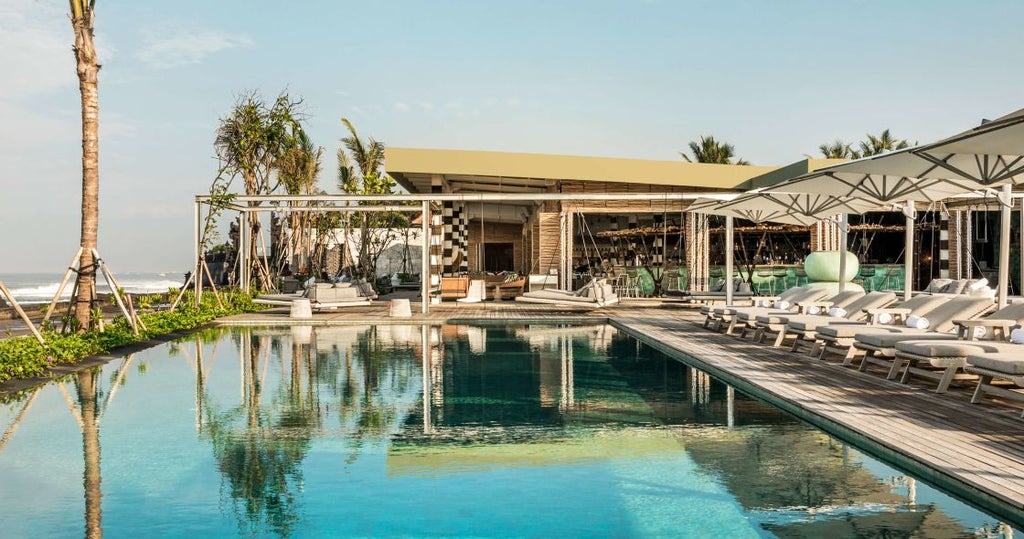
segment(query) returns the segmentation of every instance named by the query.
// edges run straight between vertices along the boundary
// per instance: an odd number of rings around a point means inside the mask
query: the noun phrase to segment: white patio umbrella
[[[693,211],[726,216],[726,245],[732,246],[733,219],[738,217],[758,223],[771,222],[809,226],[838,214],[843,216],[840,221],[840,226],[845,228],[845,216],[849,213],[861,213],[878,208],[878,203],[867,199],[823,194],[791,193],[777,193],[772,186],[753,190],[730,200],[723,200],[711,198],[699,198],[686,209]],[[734,256],[733,250],[730,248],[726,250],[726,303],[732,303],[732,280]],[[845,256],[840,256],[840,275],[845,275]],[[846,233],[840,235],[840,250],[845,251]],[[841,291],[844,283],[840,280],[839,287]]]
[[[904,259],[904,298],[909,299],[912,293],[913,259],[914,202],[931,203],[984,188],[973,177],[953,172],[915,153],[923,145],[826,167],[773,186],[773,191],[862,197],[880,204],[901,203],[906,221]]]
[[[1012,185],[1024,184],[1024,108],[1010,114],[955,135],[915,149],[913,153],[939,168],[941,172],[968,179],[983,186],[1003,186],[998,198],[1001,204],[1001,224],[999,258],[998,291],[999,307],[1006,304],[1008,294],[1010,225],[1012,201],[1011,197]]]

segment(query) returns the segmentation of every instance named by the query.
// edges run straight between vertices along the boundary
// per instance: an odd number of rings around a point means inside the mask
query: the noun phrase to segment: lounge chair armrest
[[[798,308],[799,313],[806,314],[811,307],[817,307],[823,313],[829,309],[835,303],[828,301],[812,301],[808,302],[799,302],[796,304]]]
[[[1019,325],[1015,320],[997,319],[957,319],[952,321],[957,327],[958,337],[965,340],[975,340],[975,328],[981,327],[992,328],[992,335],[998,335],[999,340],[1006,340],[1011,330],[1015,327]]]
[[[951,321],[956,325],[974,327],[1004,327],[1011,328],[1019,324],[1015,320],[995,319],[959,319]]]
[[[906,315],[912,312],[912,309],[908,308],[866,308],[862,310],[870,315],[875,315],[885,313],[893,314]]]

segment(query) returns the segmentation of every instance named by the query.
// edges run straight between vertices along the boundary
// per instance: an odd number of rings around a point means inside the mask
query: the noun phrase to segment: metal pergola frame
[[[661,202],[692,200],[703,197],[730,194],[740,195],[741,191],[711,192],[619,193],[572,193],[447,193],[380,195],[236,195],[228,201],[215,201],[220,208],[236,211],[240,214],[239,245],[245,245],[249,215],[270,212],[316,211],[359,212],[393,211],[422,213],[423,248],[421,255],[421,313],[428,314],[430,299],[430,229],[432,204],[447,202],[502,202],[528,204],[551,201],[562,202],[585,201],[640,201]],[[215,197],[207,194],[194,196],[194,215],[195,237],[194,250],[196,266],[194,273],[200,276],[203,236],[202,205],[214,205]],[[569,288],[571,278],[569,254],[563,242],[560,248],[560,287]],[[239,256],[242,260],[240,281],[244,291],[249,292],[249,282],[247,252],[239,248]],[[196,302],[201,299],[203,278],[197,278],[194,283]],[[566,227],[572,227],[572,219],[562,219],[562,235],[567,234]],[[358,205],[364,202],[374,202],[382,205]],[[420,203],[415,205],[392,204],[402,202]],[[563,213],[578,213],[574,211],[563,209]]]

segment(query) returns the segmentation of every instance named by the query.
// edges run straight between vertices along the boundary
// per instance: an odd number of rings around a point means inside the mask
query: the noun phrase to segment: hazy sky
[[[304,99],[310,134],[326,151],[321,188],[335,191],[334,151],[344,133],[338,118],[349,117],[363,136],[372,136],[392,146],[513,151],[674,160],[689,141],[708,133],[734,144],[738,155],[756,164],[779,165],[795,161],[838,137],[850,142],[889,127],[897,137],[927,142],[1023,107],[1024,74],[1014,67],[1024,46],[1024,3],[1017,1],[574,1],[450,1],[394,2],[183,0],[174,3],[127,0],[97,0],[96,38],[101,64],[101,194],[100,251],[114,271],[183,271],[191,265],[192,195],[206,192],[217,168],[212,144],[215,129],[241,92],[254,88],[270,100],[283,90]],[[66,1],[0,0],[0,228],[0,272],[62,271],[79,243],[80,171],[80,111]]]

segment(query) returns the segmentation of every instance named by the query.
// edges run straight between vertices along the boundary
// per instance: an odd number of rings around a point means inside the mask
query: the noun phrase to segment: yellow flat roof
[[[504,152],[436,149],[400,148],[388,147],[385,151],[385,170],[410,192],[429,192],[431,176],[442,175],[448,181],[461,181],[468,185],[498,184],[503,182],[511,187],[517,185],[539,187],[546,181],[570,180],[659,185],[703,189],[733,189],[753,178],[780,168],[772,166],[725,165],[649,160]]]

